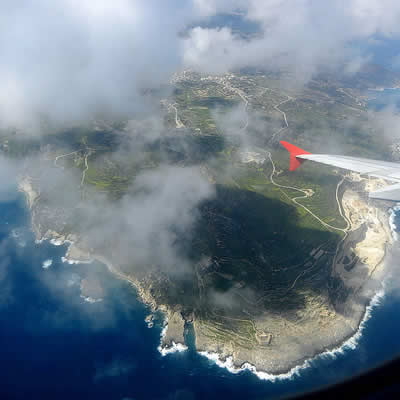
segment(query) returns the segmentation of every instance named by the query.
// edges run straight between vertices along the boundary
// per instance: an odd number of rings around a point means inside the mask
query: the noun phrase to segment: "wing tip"
[[[297,169],[305,160],[303,160],[296,157],[303,154],[311,154],[311,153],[296,146],[288,142],[282,140],[281,139],[280,144],[285,147],[290,154],[290,162],[289,171],[293,171]]]

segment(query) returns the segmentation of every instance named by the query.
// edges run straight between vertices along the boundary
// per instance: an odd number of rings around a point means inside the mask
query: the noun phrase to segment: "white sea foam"
[[[169,347],[163,347],[159,346],[158,349],[162,356],[166,356],[166,355],[178,352],[182,352],[187,350],[189,348],[185,345],[180,343],[176,343],[173,341],[172,340],[172,345]]]
[[[393,239],[397,241],[399,237],[398,232],[397,233],[398,228],[395,222],[396,213],[400,211],[400,205],[398,205],[392,208],[391,207],[390,213],[389,222],[392,233]]]
[[[11,236],[16,242],[19,247],[25,247],[27,243],[23,235],[23,231],[19,229],[13,229],[11,232]]]
[[[68,257],[62,256],[61,259],[63,263],[67,263],[71,265],[78,264],[90,264],[94,261],[92,259],[86,260],[82,260],[72,259]],[[63,240],[54,238],[49,240],[50,243],[55,246],[60,246],[65,244],[69,244],[70,246],[74,243],[70,240],[66,239]],[[41,240],[37,240],[35,241],[37,244],[42,243],[43,240],[47,240],[49,239],[44,239],[42,238]],[[68,255],[68,251],[67,249],[66,255]]]
[[[161,345],[162,341],[164,338],[167,332],[168,328],[168,317],[165,317],[164,321],[163,328],[160,335],[160,343]]]
[[[164,325],[160,335],[160,343],[157,349],[161,354],[163,356],[165,356],[173,353],[186,351],[188,348],[186,345],[172,341],[172,345],[168,347],[166,346],[162,347],[163,341],[168,329],[168,318],[166,317],[164,321]]]
[[[72,241],[67,239],[53,238],[50,239],[46,237],[42,237],[40,240],[36,239],[35,242],[35,243],[39,244],[43,242],[44,241],[49,241],[52,245],[57,246],[61,246],[66,244],[70,244],[70,246],[73,242]]]
[[[303,364],[296,366],[286,373],[280,374],[272,374],[262,371],[258,371],[255,366],[245,362],[241,367],[235,367],[233,361],[233,357],[227,357],[224,361],[218,353],[202,351],[198,353],[201,355],[216,363],[220,368],[225,368],[231,373],[236,374],[246,370],[255,374],[259,379],[271,381],[289,380],[300,375],[301,371],[310,367],[312,367],[315,362],[321,359],[332,358],[334,359],[340,355],[342,355],[347,351],[356,349],[366,325],[366,323],[371,317],[373,309],[380,305],[381,302],[385,295],[385,291],[383,287],[373,298],[367,308],[363,319],[356,333],[342,344],[342,345],[330,350],[327,350],[319,354],[314,357],[304,361]]]
[[[78,260],[72,259],[62,256],[61,259],[63,263],[67,263],[71,265],[78,264],[89,264],[93,262],[93,260]]]
[[[303,364],[296,366],[286,373],[276,375],[257,370],[254,366],[248,363],[244,363],[240,368],[235,367],[233,361],[233,357],[227,357],[224,361],[219,354],[214,352],[199,352],[199,354],[214,362],[221,368],[225,368],[230,372],[235,374],[247,370],[253,373],[259,378],[263,380],[273,381],[291,379],[300,375],[301,371],[312,366],[317,360],[329,358],[334,359],[338,356],[342,355],[347,351],[356,349],[358,345],[363,332],[366,326],[367,321],[371,318],[373,310],[380,305],[385,295],[385,282],[382,283],[383,288],[377,292],[370,302],[366,309],[364,316],[355,334],[347,340],[341,345],[333,349],[322,352],[314,357],[304,361]],[[390,215],[389,222],[394,240],[398,240],[399,236],[397,232],[398,228],[395,223],[395,219],[396,213],[400,211],[400,205],[397,205],[390,210]]]
[[[42,265],[43,270],[44,269],[47,269],[52,265],[53,261],[52,259],[48,259],[44,261]]]
[[[64,244],[65,244],[66,241],[60,239],[56,239],[52,238],[54,239],[50,239],[50,243],[55,246],[60,246]]]
[[[155,315],[152,314],[148,315],[145,319],[145,323],[146,323],[148,328],[150,329],[154,327],[154,316]]]
[[[95,303],[103,301],[103,299],[101,298],[95,299],[89,296],[88,297],[81,295],[79,296],[85,301],[92,304]]]

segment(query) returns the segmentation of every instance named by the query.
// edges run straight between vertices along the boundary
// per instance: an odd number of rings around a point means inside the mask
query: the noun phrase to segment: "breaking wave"
[[[92,260],[78,260],[72,259],[62,256],[61,259],[63,263],[66,263],[71,265],[78,264],[90,264],[94,261]]]
[[[161,344],[158,348],[158,349],[162,356],[166,356],[166,355],[178,352],[183,352],[187,350],[189,348],[185,345],[180,343],[176,343],[173,341],[172,340],[172,345],[169,347],[162,347]]]
[[[50,243],[55,246],[59,246],[63,245],[67,243],[73,243],[67,240],[56,239],[52,238],[54,239],[50,239]],[[43,240],[42,238],[41,240]]]
[[[398,232],[398,226],[397,226],[395,221],[397,213],[400,211],[400,205],[398,205],[390,209],[390,213],[389,222],[392,233],[393,239],[397,241],[399,237]]]
[[[235,367],[233,361],[233,357],[227,357],[224,361],[218,353],[202,351],[198,353],[214,362],[220,367],[226,369],[233,374],[237,374],[244,371],[249,371],[256,375],[259,379],[271,381],[272,382],[292,379],[300,375],[302,370],[312,367],[318,360],[330,358],[334,359],[343,354],[347,351],[356,349],[363,332],[366,326],[367,321],[371,318],[372,311],[381,304],[381,302],[385,295],[384,287],[373,297],[365,312],[364,317],[358,329],[354,335],[348,339],[341,345],[330,350],[327,350],[311,358],[304,361],[303,364],[294,367],[286,373],[280,374],[273,374],[262,371],[258,371],[255,366],[249,363],[245,363],[240,367]]]
[[[160,343],[157,349],[161,354],[163,357],[169,354],[186,351],[188,348],[187,346],[181,343],[175,343],[173,340],[171,346],[163,346],[163,339],[165,338],[168,328],[168,318],[166,317],[164,321],[164,325],[160,335]]]
[[[80,295],[81,298],[85,301],[92,304],[97,303],[103,301],[103,299],[101,298],[95,299],[89,296]]]
[[[244,371],[250,371],[262,380],[267,380],[272,382],[282,380],[292,379],[300,375],[302,371],[313,366],[318,360],[330,358],[334,359],[348,351],[356,350],[363,333],[366,327],[366,324],[371,317],[373,312],[381,303],[385,296],[385,280],[382,284],[382,289],[377,292],[370,302],[366,309],[364,316],[355,334],[340,345],[330,350],[327,350],[311,358],[306,360],[300,365],[293,368],[286,373],[280,374],[272,374],[262,371],[258,371],[255,366],[245,362],[241,367],[235,367],[232,357],[227,357],[224,361],[218,353],[204,351],[198,353],[214,362],[220,367],[226,369],[233,374],[237,374]],[[398,227],[395,222],[397,214],[400,210],[400,205],[397,205],[390,209],[390,215],[389,222],[393,237],[396,242],[399,238],[398,231]]]
[[[53,261],[52,259],[48,259],[44,261],[42,265],[43,270],[44,269],[47,269],[52,265]]]
[[[90,264],[94,261],[91,259],[85,260],[73,259],[69,257],[68,256],[69,248],[66,253],[66,256],[62,256],[61,259],[63,263],[66,263],[71,265],[82,264]],[[67,239],[54,239],[54,238],[49,240],[50,243],[55,246],[59,246],[67,244],[71,245],[68,247],[70,248],[73,244],[73,242]]]

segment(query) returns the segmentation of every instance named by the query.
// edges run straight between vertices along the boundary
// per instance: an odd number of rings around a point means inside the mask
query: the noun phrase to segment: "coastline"
[[[49,230],[42,234],[35,218],[35,205],[41,194],[36,191],[33,186],[32,181],[29,177],[21,177],[18,183],[18,190],[24,194],[29,211],[31,215],[31,224],[32,230],[35,236],[35,242],[39,244],[46,240],[55,246],[59,246],[68,244],[68,248],[65,254],[62,258],[62,262],[72,265],[75,264],[89,264],[96,260],[104,264],[111,273],[119,279],[126,281],[135,288],[139,300],[148,307],[152,313],[159,311],[164,314],[164,322],[160,337],[160,342],[158,349],[162,356],[176,352],[181,352],[187,350],[187,346],[185,346],[183,334],[184,328],[184,321],[178,312],[173,312],[164,305],[158,305],[151,294],[143,287],[137,279],[118,270],[105,256],[90,252],[90,250],[80,247],[79,237],[75,234],[61,235],[53,230]],[[81,298],[90,303],[94,303],[101,300],[82,295]]]
[[[167,314],[164,319],[163,326],[160,336],[160,343],[157,349],[163,357],[169,354],[173,354],[173,353],[186,351],[189,348],[185,344],[178,342],[176,343],[172,338],[168,339],[168,335],[170,319]]]
[[[394,240],[398,242],[399,236],[396,230],[397,228],[394,221],[396,211],[400,211],[400,205],[398,205],[394,207],[390,210],[389,224],[391,228],[393,235]]]
[[[150,308],[151,312],[160,311],[164,314],[164,325],[160,337],[160,342],[158,349],[162,356],[187,350],[183,337],[184,321],[179,312],[170,309],[164,305],[158,305],[149,291],[145,289],[137,279],[120,271],[105,257],[99,254],[91,254],[89,250],[79,248],[80,242],[76,235],[71,234],[66,237],[60,235],[54,231],[47,231],[42,237],[39,230],[35,225],[35,219],[34,206],[36,201],[40,196],[33,189],[31,184],[26,185],[26,180],[24,185],[19,185],[20,191],[25,193],[28,205],[32,215],[32,228],[38,243],[48,240],[54,245],[70,244],[63,261],[71,264],[84,263],[91,263],[94,259],[104,264],[113,275],[128,282],[135,287],[139,299]],[[375,291],[371,297],[371,289],[367,288],[366,294],[363,289],[359,294],[365,301],[354,312],[351,325],[347,324],[350,329],[347,335],[342,333],[341,340],[331,337],[331,343],[323,346],[324,351],[316,350],[312,355],[293,360],[278,368],[275,366],[269,373],[267,368],[259,367],[257,362],[253,364],[244,358],[242,362],[239,357],[235,360],[235,354],[231,355],[212,349],[202,349],[200,345],[197,349],[199,354],[211,360],[221,367],[227,369],[234,374],[247,370],[253,373],[261,379],[274,381],[275,380],[289,379],[311,365],[314,360],[343,353],[347,349],[356,347],[366,323],[370,317],[373,309],[384,296],[384,289]],[[388,216],[388,224],[393,227],[393,220]],[[198,332],[196,328],[196,337]]]
[[[157,305],[154,299],[150,293],[144,289],[138,280],[121,272],[107,259],[104,256],[97,254],[90,255],[91,259],[90,261],[82,261],[68,258],[68,251],[62,261],[70,264],[89,263],[93,262],[95,260],[100,262],[105,265],[110,272],[119,279],[126,281],[135,288],[139,300],[149,308],[153,315],[156,311],[163,313],[163,327],[160,334],[160,342],[157,349],[163,357],[164,356],[177,352],[182,352],[187,350],[189,348],[184,344],[183,331],[183,322],[181,327],[179,321],[179,314],[172,312],[164,305]],[[76,245],[72,242],[69,248]],[[146,321],[150,328],[153,326]],[[174,329],[174,333],[170,332]],[[182,318],[180,319],[184,322]]]
[[[345,201],[344,210],[351,226],[351,234],[344,242],[333,270],[336,275],[340,276],[351,294],[338,311],[322,307],[316,307],[313,312],[322,315],[318,323],[318,315],[313,322],[305,319],[293,323],[282,318],[268,316],[264,322],[273,337],[272,346],[244,351],[207,338],[211,332],[206,330],[201,334],[201,327],[195,325],[197,348],[201,355],[206,356],[218,365],[236,373],[246,369],[268,379],[278,376],[283,379],[292,376],[297,370],[306,368],[308,362],[322,355],[335,354],[352,345],[356,346],[363,329],[365,322],[369,319],[371,310],[384,295],[382,284],[385,273],[385,258],[395,236],[390,230],[390,207],[377,203],[373,206],[355,190],[349,189]],[[364,192],[376,190],[376,186],[384,184],[378,180],[357,179],[353,177],[352,181],[364,184]],[[351,254],[356,263],[354,267],[346,269],[343,259]],[[273,330],[278,324],[282,325],[275,331],[285,336],[275,344],[275,334]],[[359,228],[365,226],[364,232]],[[258,329],[259,324],[255,321]]]
[[[301,371],[311,367],[315,361],[329,357],[335,357],[338,355],[343,354],[347,350],[355,350],[361,337],[366,324],[371,317],[373,309],[378,306],[385,295],[385,290],[383,289],[374,295],[366,309],[363,318],[356,332],[346,339],[340,344],[330,349],[326,349],[324,352],[318,352],[313,356],[309,358],[305,358],[301,363],[294,366],[286,372],[278,373],[274,374],[259,370],[253,365],[249,363],[245,363],[238,367],[234,364],[232,357],[227,357],[224,361],[218,353],[213,352],[199,351],[198,353],[213,362],[221,368],[224,368],[233,374],[237,374],[241,372],[248,371],[256,375],[259,379],[273,382],[282,380],[291,379],[300,375]]]

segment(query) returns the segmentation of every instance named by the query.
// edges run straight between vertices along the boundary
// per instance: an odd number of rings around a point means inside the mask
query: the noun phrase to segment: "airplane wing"
[[[360,173],[373,177],[381,178],[399,183],[368,194],[370,198],[394,201],[400,201],[400,164],[396,163],[370,159],[346,156],[325,154],[312,154],[285,141],[279,142],[290,152],[290,170],[293,171],[299,167],[305,160],[308,160]]]

